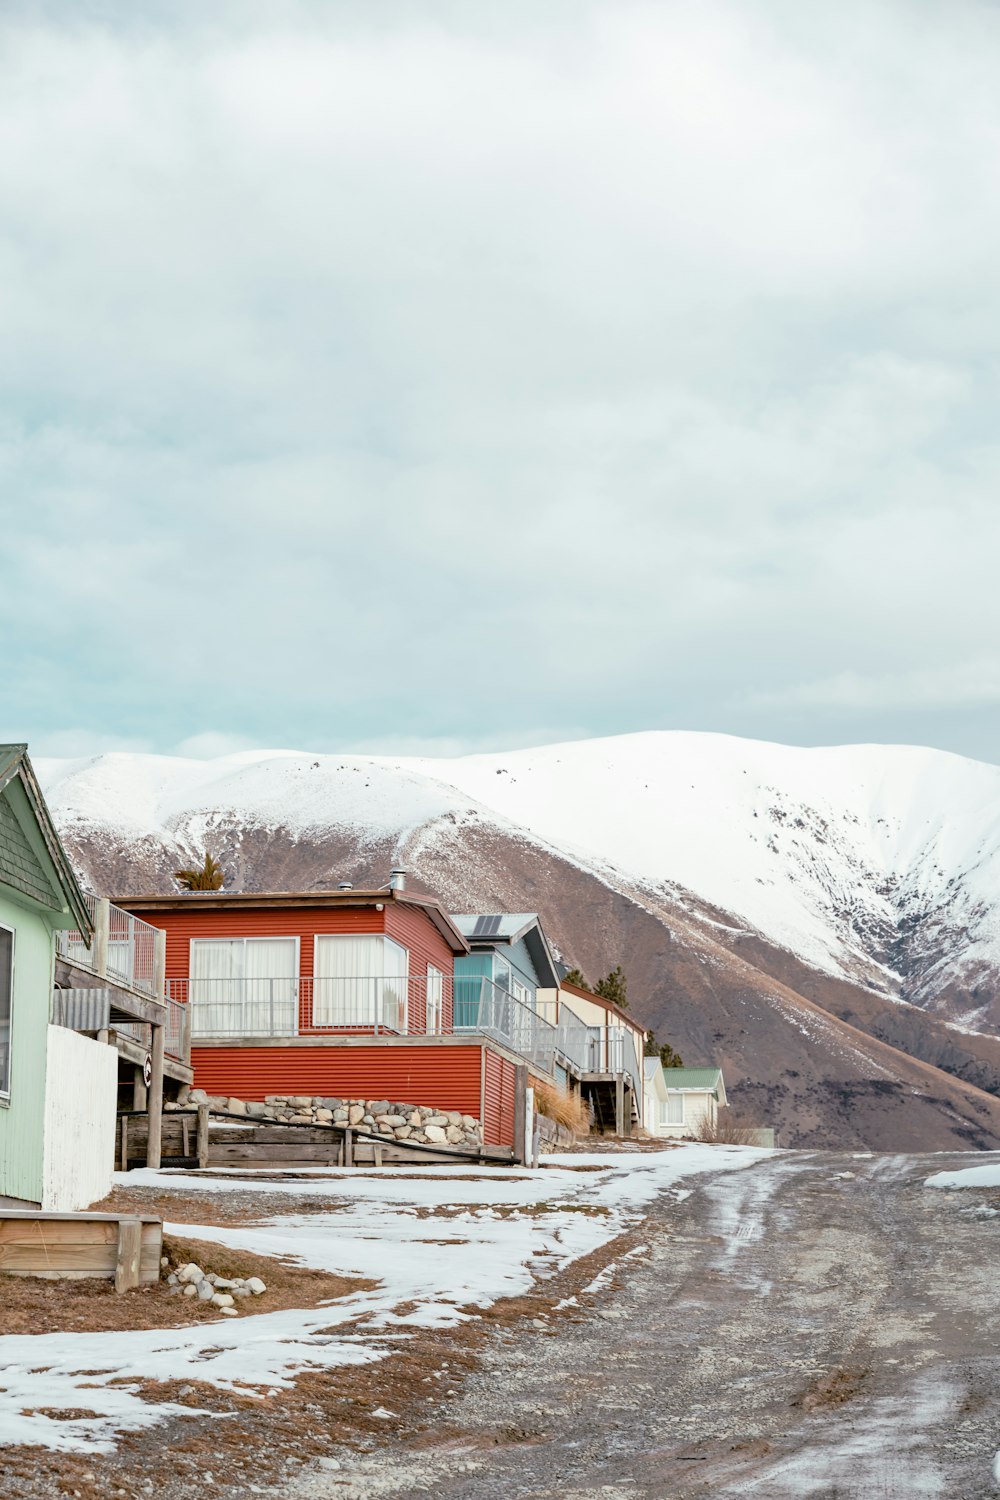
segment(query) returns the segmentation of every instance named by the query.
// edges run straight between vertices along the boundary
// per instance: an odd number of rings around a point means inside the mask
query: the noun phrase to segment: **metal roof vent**
[[[340,882],[337,887],[338,890],[343,891],[350,891],[354,888],[352,883],[348,882]]]
[[[390,870],[389,889],[400,891],[405,890],[407,870],[397,867]]]

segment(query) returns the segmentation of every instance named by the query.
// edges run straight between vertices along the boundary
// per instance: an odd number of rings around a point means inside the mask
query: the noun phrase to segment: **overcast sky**
[[[132,747],[200,754],[246,746],[450,752],[650,728],[706,728],[802,743],[911,740],[1000,760],[1000,5],[987,0],[837,2],[506,0],[279,3],[8,3],[0,22],[0,739],[27,739],[37,755]]]

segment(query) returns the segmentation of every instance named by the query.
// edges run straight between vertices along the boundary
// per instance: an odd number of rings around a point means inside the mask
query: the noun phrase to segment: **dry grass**
[[[720,1109],[717,1113],[715,1123],[706,1115],[695,1133],[695,1139],[702,1143],[734,1145],[754,1145],[756,1140],[756,1128],[740,1123],[738,1119],[732,1118],[729,1109]]]
[[[535,1102],[538,1112],[576,1135],[588,1134],[590,1127],[590,1113],[589,1108],[579,1095],[573,1095],[552,1085],[540,1081],[535,1084]]]

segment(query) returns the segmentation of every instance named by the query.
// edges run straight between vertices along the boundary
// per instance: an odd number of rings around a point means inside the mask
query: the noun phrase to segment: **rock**
[[[167,1285],[170,1287],[175,1287],[179,1285],[179,1279],[175,1273],[171,1272],[167,1278]]]
[[[181,1083],[178,1089],[177,1098],[178,1105],[183,1107],[190,1101],[192,1093],[190,1085],[186,1083]]]
[[[202,1270],[197,1264],[192,1262],[187,1264],[178,1271],[177,1275],[178,1281],[182,1283],[197,1282],[203,1278],[204,1274]]]
[[[450,1123],[447,1114],[436,1113],[424,1116],[424,1127],[431,1125],[438,1128],[445,1128]]]
[[[332,1121],[333,1117],[332,1111],[324,1107],[320,1107],[314,1110],[315,1119],[319,1123],[328,1123]]]
[[[205,1301],[212,1300],[216,1294],[214,1284],[206,1277],[196,1284],[197,1295],[200,1301]]]
[[[462,1115],[462,1124],[466,1131],[470,1132],[474,1132],[478,1130],[479,1123],[475,1118],[468,1115]]]
[[[288,1096],[287,1103],[297,1110],[304,1110],[311,1109],[312,1105],[312,1100],[311,1096]]]
[[[232,1295],[236,1298],[250,1298],[252,1294],[247,1286],[243,1285],[233,1286]]]
[[[262,1294],[266,1291],[266,1285],[261,1278],[255,1276],[247,1279],[246,1286],[253,1295],[258,1296]]]
[[[205,1090],[198,1088],[191,1090],[189,1097],[189,1103],[196,1105],[203,1104],[208,1102],[208,1096]]]
[[[241,1115],[246,1115],[247,1109],[245,1102],[240,1099],[231,1096],[227,1101],[227,1111],[232,1114]]]
[[[346,1123],[348,1118],[348,1109],[345,1107],[339,1107],[334,1110],[334,1121],[338,1123]]]
[[[290,1123],[310,1124],[313,1123],[313,1117],[311,1113],[299,1112],[288,1117]]]
[[[370,1128],[374,1125],[374,1121],[373,1117],[370,1113],[366,1113],[363,1117],[362,1123]]]
[[[212,1278],[216,1289],[228,1291],[238,1284],[235,1280],[224,1278],[220,1276],[216,1276]]]
[[[362,1121],[365,1111],[363,1106],[359,1104],[354,1104],[349,1107],[347,1119],[349,1124],[354,1125],[358,1124]]]
[[[321,1106],[332,1111],[342,1106],[344,1101],[340,1098],[330,1097],[326,1097],[321,1100]]]
[[[175,1284],[173,1285],[168,1285],[167,1295],[172,1296],[182,1295],[185,1289],[179,1285]]]
[[[245,1112],[250,1118],[260,1119],[265,1117],[268,1108],[262,1103],[254,1101],[247,1101],[245,1105]]]
[[[213,1304],[221,1308],[231,1307],[234,1301],[233,1297],[227,1293],[221,1292],[217,1292],[212,1295],[211,1300]]]
[[[450,1124],[446,1129],[446,1136],[449,1143],[454,1144],[460,1144],[463,1140],[463,1132],[460,1126]]]
[[[235,1306],[227,1305],[219,1306],[219,1312],[223,1315],[232,1317],[238,1315],[238,1311]]]
[[[287,1096],[266,1095],[265,1098],[265,1103],[270,1105],[281,1106],[285,1105],[287,1102]]]
[[[183,1295],[188,1298],[197,1297],[198,1293],[198,1288],[196,1284],[189,1281],[183,1288]]]
[[[408,1139],[413,1133],[412,1127],[408,1125],[395,1128],[394,1135],[396,1139]]]
[[[424,1134],[429,1142],[442,1144],[447,1142],[446,1129],[438,1125],[429,1124],[424,1127]]]
[[[389,1113],[390,1109],[389,1101],[385,1100],[374,1100],[368,1102],[368,1110],[376,1119],[381,1115]]]
[[[423,1123],[423,1118],[419,1110],[414,1110],[409,1117],[409,1123],[412,1128],[420,1128]]]
[[[461,1113],[450,1111],[452,1112],[447,1112],[447,1118],[449,1125],[460,1129],[462,1125],[462,1117]]]
[[[224,1096],[208,1095],[207,1100],[209,1108],[216,1111],[227,1111],[229,1100],[229,1096]]]
[[[160,1260],[160,1264],[161,1268],[165,1268],[169,1267],[170,1263],[168,1256],[162,1256]]]

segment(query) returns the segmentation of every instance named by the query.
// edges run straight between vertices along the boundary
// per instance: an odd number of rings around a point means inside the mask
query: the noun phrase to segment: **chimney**
[[[389,890],[401,891],[405,889],[407,870],[397,867],[390,871]]]
[[[337,887],[338,890],[343,891],[348,891],[353,890],[353,885],[349,882],[340,882]]]

